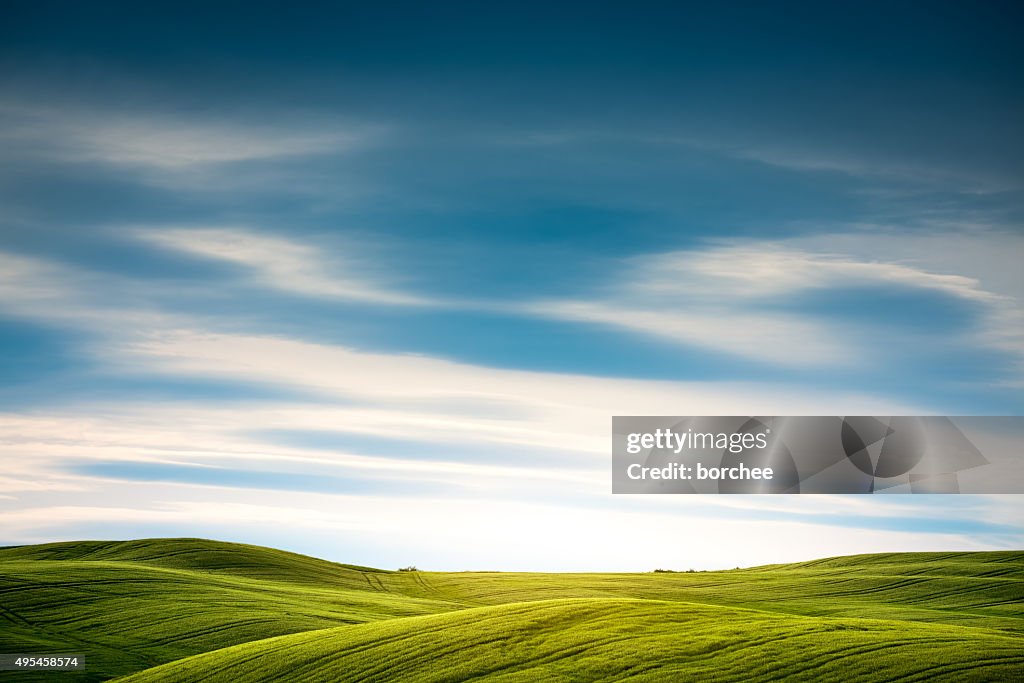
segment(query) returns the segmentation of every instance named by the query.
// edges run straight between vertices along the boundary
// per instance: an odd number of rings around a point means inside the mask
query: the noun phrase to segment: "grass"
[[[868,620],[832,620],[824,625],[820,619],[687,603],[648,600],[578,599],[519,603],[304,633],[236,646],[162,666],[125,679],[128,683],[205,680],[243,683],[265,681],[414,681],[420,683],[452,681],[564,681],[797,680],[859,680],[920,679],[991,680],[988,676],[1022,671],[1024,660],[1020,638],[967,628]]]
[[[393,572],[333,563],[272,549],[193,539],[157,539],[144,541],[65,543],[0,549],[0,652],[77,652],[86,654],[87,672],[59,674],[63,680],[103,680],[132,673],[131,681],[251,680],[314,681],[614,680],[649,681],[690,679],[753,680],[778,678],[891,680],[896,679],[1011,680],[1024,678],[1024,552],[866,555],[721,572],[626,574],[552,574]],[[19,680],[48,680],[40,674],[15,674]]]

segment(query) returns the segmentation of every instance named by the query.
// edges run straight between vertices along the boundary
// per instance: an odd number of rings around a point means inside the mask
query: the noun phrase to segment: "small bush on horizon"
[[[417,567],[413,565],[411,565],[406,567],[402,567],[397,570],[400,572],[415,572],[419,571]]]

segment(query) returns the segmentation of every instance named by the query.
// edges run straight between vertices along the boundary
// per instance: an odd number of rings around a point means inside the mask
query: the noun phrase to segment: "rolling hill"
[[[769,612],[677,602],[601,598],[528,602],[316,631],[249,643],[178,661],[123,679],[128,683],[207,681],[394,681],[421,683],[449,681],[524,681],[837,680],[987,680],[1024,671],[1024,651],[1019,638],[968,628],[856,619],[829,620],[773,614]]]
[[[329,562],[273,549],[195,539],[156,539],[139,541],[63,543],[0,549],[0,652],[84,652],[88,670],[61,674],[62,680],[102,680],[134,673],[128,680],[356,680],[377,681],[676,680],[687,677],[753,680],[784,676],[828,679],[841,666],[844,676],[872,680],[976,676],[980,680],[1010,680],[1024,670],[1024,552],[918,553],[856,556],[720,572],[625,574],[574,574],[394,572]],[[47,680],[41,673],[15,674],[19,680]]]

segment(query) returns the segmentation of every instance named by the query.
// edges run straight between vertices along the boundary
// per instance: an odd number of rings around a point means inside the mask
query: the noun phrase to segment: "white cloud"
[[[187,318],[153,309],[146,298],[147,290],[132,279],[116,275],[94,273],[31,256],[0,251],[0,313],[83,329],[107,335],[117,331],[157,329],[186,324]]]
[[[426,299],[392,290],[381,283],[376,269],[367,267],[356,248],[319,249],[311,245],[282,237],[243,229],[242,228],[151,228],[135,231],[134,236],[158,246],[208,259],[235,264],[248,269],[253,281],[262,286],[312,297],[344,299],[389,305],[422,305],[428,303]]]
[[[753,145],[745,147],[718,147],[719,151],[741,159],[746,159],[789,170],[816,173],[824,172],[837,173],[859,178],[898,183],[908,187],[951,188],[968,193],[983,194],[1020,190],[1020,183],[1016,178],[1000,176],[984,170],[958,168],[952,165],[928,164],[867,156],[862,154],[833,150],[820,150],[772,147],[763,145]]]
[[[315,391],[345,399],[359,399],[373,406],[389,403],[404,410],[390,429],[418,433],[421,438],[433,433],[473,435],[483,439],[603,453],[607,446],[607,420],[614,414],[813,414],[824,398],[842,414],[860,414],[859,410],[880,408],[878,399],[832,391],[822,392],[752,383],[650,381],[497,369],[420,356],[373,353],[291,339],[184,331],[174,331],[115,346],[117,359],[127,368],[134,364],[145,371],[259,381]],[[451,401],[480,402],[487,406],[484,416],[472,417],[435,411],[430,407]],[[490,405],[507,405],[510,417],[492,417]],[[374,420],[373,410],[364,412],[363,419]]]
[[[10,150],[67,163],[99,163],[169,172],[176,172],[212,165],[342,152],[356,148],[378,134],[378,129],[367,126],[346,126],[321,121],[295,120],[271,123],[244,123],[234,117],[229,122],[192,115],[173,116],[146,112],[90,108],[75,104],[61,106],[9,101],[0,104],[0,118],[4,123],[0,140]]]
[[[958,225],[911,232],[896,231],[879,228],[835,234],[806,236],[785,241],[791,248],[811,251],[826,250],[847,254],[848,258],[865,262],[884,256],[889,264],[884,281],[941,292],[975,305],[979,320],[973,328],[963,330],[962,338],[976,347],[999,350],[1017,358],[1016,371],[1008,374],[1005,384],[1018,385],[1024,382],[1024,277],[1019,266],[1020,254],[1024,253],[1024,234],[973,225]]]
[[[881,150],[881,154],[867,146],[855,148],[848,145],[808,144],[807,140],[791,140],[778,145],[752,137],[745,140],[733,130],[727,138],[709,130],[699,135],[691,133],[644,134],[637,138],[659,145],[674,145],[797,172],[840,174],[874,184],[884,192],[902,196],[919,192],[950,191],[974,194],[987,194],[1018,191],[1021,187],[1019,177],[984,166],[949,163],[948,159],[925,162],[905,154],[899,154],[888,148]]]
[[[702,250],[675,252],[638,259],[633,270],[636,278],[626,284],[627,289],[638,296],[692,296],[697,294],[719,298],[739,297],[753,299],[769,299],[807,290],[881,283],[935,290],[968,299],[990,301],[999,297],[980,288],[978,280],[960,275],[930,272],[921,268],[879,258],[884,254],[861,254],[854,256],[826,251],[810,251],[792,247],[784,242],[757,242],[710,247]],[[818,240],[823,247],[829,240]]]
[[[836,334],[811,319],[789,314],[775,314],[707,306],[688,297],[673,303],[650,307],[654,302],[643,304],[626,302],[620,299],[605,301],[568,300],[539,302],[525,306],[523,310],[535,315],[567,321],[577,321],[621,328],[639,334],[763,362],[785,365],[820,365],[841,363],[844,357],[844,345]]]
[[[565,320],[589,322],[755,360],[786,365],[825,366],[865,358],[872,350],[857,345],[854,333],[838,317],[830,320],[785,305],[795,295],[812,291],[865,286],[884,286],[932,291],[967,302],[975,308],[982,321],[976,330],[965,330],[958,341],[1024,354],[1024,319],[1021,309],[1019,268],[1007,261],[1024,250],[1022,239],[997,233],[980,232],[960,239],[965,254],[975,254],[974,269],[957,268],[957,251],[944,246],[946,259],[935,258],[942,236],[869,234],[820,236],[774,241],[741,241],[626,259],[605,288],[590,298],[540,301],[522,307],[528,313]],[[990,275],[978,252],[1004,260]],[[884,337],[885,329],[872,331]]]

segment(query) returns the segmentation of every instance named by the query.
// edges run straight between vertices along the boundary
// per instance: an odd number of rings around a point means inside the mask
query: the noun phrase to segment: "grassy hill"
[[[646,600],[578,599],[518,603],[297,634],[237,646],[171,663],[125,679],[126,683],[184,682],[197,680],[254,683],[265,681],[399,681],[411,683],[441,683],[445,681],[552,681],[809,680],[987,680],[1024,671],[1024,652],[1020,638],[975,629],[873,620],[831,620],[824,624],[820,619],[688,603]]]
[[[0,549],[0,652],[79,652],[87,655],[87,672],[60,674],[63,680],[101,680],[140,671],[132,680],[195,680],[199,671],[211,680],[463,680],[482,677],[505,681],[582,679],[587,680],[665,680],[708,675],[712,669],[724,680],[751,680],[804,671],[828,679],[832,660],[842,663],[844,676],[860,672],[865,680],[886,680],[919,672],[923,678],[944,674],[962,681],[966,667],[986,680],[999,680],[1024,670],[1024,552],[865,555],[720,572],[637,574],[564,574],[395,572],[338,564],[272,549],[194,539],[156,539],[143,541],[63,543]],[[15,674],[19,680],[47,679],[41,674]]]
[[[390,589],[386,582],[400,574],[347,566],[265,548],[187,539],[117,542],[62,543],[0,550],[0,652],[82,652],[88,654],[88,680],[99,680],[201,652],[270,636],[383,619],[442,612],[462,606],[435,599],[423,598]]]

